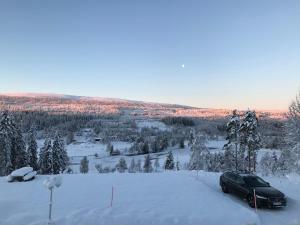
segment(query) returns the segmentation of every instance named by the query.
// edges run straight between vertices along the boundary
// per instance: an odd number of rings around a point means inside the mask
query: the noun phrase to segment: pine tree
[[[80,173],[84,173],[84,174],[88,173],[89,169],[89,159],[88,161],[87,156],[84,156],[82,160],[80,162]]]
[[[48,138],[47,138],[44,143],[44,145],[41,149],[39,155],[39,163],[40,173],[43,174],[52,174],[52,149],[51,140]]]
[[[172,152],[170,151],[167,156],[164,167],[165,170],[173,170],[175,166],[174,162],[174,158]]]
[[[271,171],[273,175],[276,175],[278,172],[278,159],[277,155],[275,151],[273,151],[272,156],[272,166]]]
[[[243,149],[247,150],[247,170],[250,172],[255,172],[256,170],[256,163],[257,165],[256,159],[257,151],[261,146],[261,140],[260,135],[258,131],[258,119],[257,119],[255,111],[247,111],[241,123],[240,130],[240,144],[242,148]]]
[[[38,161],[37,150],[38,148],[36,140],[36,133],[35,128],[32,127],[30,130],[29,134],[28,143],[27,153],[28,157],[28,162],[29,166],[30,166],[36,171],[38,171],[39,167],[38,165]]]
[[[123,157],[121,159],[120,157],[119,163],[117,165],[117,170],[121,173],[123,173],[128,169],[126,161]]]
[[[128,171],[130,173],[135,173],[136,171],[135,172],[136,166],[134,158],[132,158]]]
[[[145,157],[144,165],[143,169],[144,167],[144,172],[147,173],[151,173],[153,171],[152,164],[150,157],[150,156],[148,153]]]
[[[225,166],[227,170],[233,170],[237,171],[242,167],[238,165],[239,159],[240,157],[238,153],[241,151],[238,151],[239,139],[240,133],[239,135],[240,125],[240,119],[236,109],[234,110],[226,126],[227,137],[226,138],[227,142],[224,146],[225,152]]]

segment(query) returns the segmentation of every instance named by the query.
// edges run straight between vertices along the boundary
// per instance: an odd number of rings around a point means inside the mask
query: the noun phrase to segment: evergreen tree
[[[38,165],[38,161],[37,150],[38,148],[36,140],[36,133],[35,128],[32,127],[30,130],[28,140],[27,157],[28,155],[28,165],[32,167],[35,171],[38,171],[39,167]]]
[[[7,110],[1,115],[0,126],[0,175],[7,175],[13,171],[13,170],[18,169],[27,165],[26,149],[24,141],[22,135],[21,131],[17,125],[15,124],[14,120],[9,117]]]
[[[268,153],[270,152],[266,152],[262,157],[260,162],[261,172],[263,176],[267,176],[271,174],[272,172],[272,158],[270,154]]]
[[[12,162],[11,155],[12,141],[11,143],[12,130],[11,126],[10,119],[7,112],[3,112],[0,123],[0,176],[2,176],[7,175],[13,171],[13,167]]]
[[[44,143],[44,145],[41,149],[39,155],[39,163],[40,173],[43,174],[52,174],[52,149],[51,140],[48,138],[47,138]]]
[[[240,151],[238,151],[239,139],[240,122],[240,118],[237,112],[237,110],[234,110],[226,126],[227,137],[226,138],[227,142],[224,146],[225,152],[225,166],[227,170],[233,170],[237,171],[242,167],[238,165],[239,160],[241,157],[239,154]]]
[[[128,169],[126,161],[123,157],[121,158],[120,158],[119,162],[116,167],[117,169],[120,173],[123,173]]]
[[[135,167],[135,171],[138,172],[142,172],[142,168],[141,161],[139,158],[138,160]]]
[[[205,137],[201,136],[195,136],[194,141],[191,148],[192,152],[192,153],[189,164],[189,169],[192,170],[202,170],[207,167],[206,164],[207,163],[205,160],[205,155],[209,153],[208,149],[205,144],[206,140]]]
[[[106,148],[107,153],[111,156],[113,154],[114,148],[112,144],[110,143],[109,142]]]
[[[174,158],[172,152],[170,151],[167,156],[164,167],[165,170],[173,170],[175,166],[174,162]]]
[[[147,173],[151,173],[153,171],[152,164],[150,157],[150,156],[148,153],[145,157],[144,165],[143,169],[144,167],[144,172]]]
[[[82,160],[80,162],[80,173],[84,173],[84,174],[88,173],[89,169],[89,159],[88,161],[87,156],[84,156]]]
[[[261,146],[261,140],[260,135],[258,131],[258,119],[257,119],[255,111],[247,111],[241,123],[240,130],[240,144],[243,150],[244,148],[247,152],[247,170],[250,172],[255,172],[256,170],[256,163],[257,165],[256,159],[257,151]]]
[[[69,159],[67,155],[67,153],[65,149],[63,140],[61,138],[58,133],[55,136],[53,143],[52,150],[52,171],[54,174],[58,174],[66,169],[68,165]]]
[[[289,107],[289,110],[287,116],[287,120],[285,126],[285,141],[287,145],[285,149],[283,150],[282,155],[279,159],[281,166],[280,170],[283,172],[300,172],[300,164],[299,166],[300,158],[300,90],[297,96],[295,100],[294,99]],[[284,160],[288,161],[285,164]]]
[[[11,157],[13,169],[14,170],[24,167],[28,165],[27,160],[26,146],[20,129],[14,122],[15,121],[11,121],[12,127],[13,127],[13,131],[12,142]]]

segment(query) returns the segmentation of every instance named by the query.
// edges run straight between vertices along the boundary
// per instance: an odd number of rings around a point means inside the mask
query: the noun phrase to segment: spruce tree
[[[30,130],[28,140],[27,157],[28,155],[28,165],[32,167],[35,171],[38,171],[39,167],[38,165],[38,161],[37,150],[38,148],[36,140],[36,133],[35,128],[32,127]]]
[[[123,173],[128,169],[126,161],[123,157],[121,157],[117,165],[117,168],[118,172]]]
[[[84,174],[88,173],[89,169],[89,159],[88,161],[87,156],[84,156],[82,160],[80,162],[80,173],[84,173]]]
[[[144,166],[143,166],[145,174],[146,173],[151,173],[153,171],[152,164],[150,157],[150,156],[148,153],[145,157]]]
[[[40,173],[43,174],[52,174],[52,149],[51,140],[48,138],[47,138],[44,143],[44,145],[41,149],[39,155],[39,163]]]
[[[261,140],[260,135],[258,131],[258,119],[256,115],[255,111],[250,111],[248,110],[245,114],[240,127],[240,144],[242,147],[242,149],[245,149],[247,153],[247,170],[250,172],[255,172],[256,170],[256,166],[257,162],[256,159],[257,155],[257,151],[261,146]]]
[[[205,155],[209,153],[208,149],[205,144],[206,142],[206,138],[203,136],[195,135],[193,140],[194,140],[191,148],[192,152],[192,153],[189,164],[189,169],[192,170],[202,170],[207,167],[206,166]]]
[[[233,170],[237,171],[240,169],[239,162],[240,157],[238,149],[239,141],[240,120],[240,118],[237,112],[237,110],[234,110],[226,126],[227,137],[226,138],[227,142],[224,146],[225,152],[225,166],[227,170]]]
[[[164,167],[165,170],[173,170],[175,166],[174,162],[174,158],[172,152],[170,151],[167,156]]]
[[[128,171],[130,173],[135,173],[136,171],[135,172],[136,166],[134,158],[132,158]]]

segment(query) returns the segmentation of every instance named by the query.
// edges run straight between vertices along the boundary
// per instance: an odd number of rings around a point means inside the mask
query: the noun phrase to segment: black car
[[[220,185],[224,193],[232,193],[237,195],[247,200],[250,207],[255,207],[255,202],[254,200],[256,195],[256,201],[257,207],[267,207],[271,208],[282,207],[286,206],[286,199],[284,194],[278,190],[270,186],[270,184],[254,174],[248,173],[226,172],[220,176]]]

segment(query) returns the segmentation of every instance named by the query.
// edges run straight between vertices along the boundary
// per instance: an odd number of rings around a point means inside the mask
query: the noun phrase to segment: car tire
[[[225,193],[229,193],[229,190],[227,186],[223,183],[222,182],[221,187],[223,192]]]

